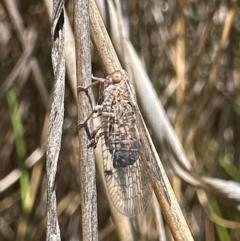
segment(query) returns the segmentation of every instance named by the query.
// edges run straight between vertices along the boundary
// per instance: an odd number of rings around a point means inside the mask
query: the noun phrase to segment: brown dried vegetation
[[[171,123],[184,149],[188,164],[182,162],[182,157],[170,151],[172,143],[160,142],[157,136],[155,127],[149,124],[149,128],[159,152],[162,161],[195,240],[240,240],[240,221],[239,214],[240,192],[240,125],[240,10],[239,1],[156,1],[135,0],[121,2],[124,22],[122,26],[141,59]],[[45,149],[47,137],[47,127],[54,83],[51,58],[51,26],[47,1],[24,1],[2,0],[0,4],[0,54],[0,85],[0,113],[1,117],[0,126],[0,240],[45,240],[46,226],[46,186]],[[79,194],[80,183],[77,163],[78,153],[77,124],[76,81],[66,59],[67,73],[66,77],[65,108],[62,143],[56,179],[56,188],[59,218],[62,240],[79,240],[81,221],[79,214],[81,198]],[[132,233],[128,240],[158,240],[160,235],[166,232],[166,240],[170,240],[169,233],[159,211],[158,203],[154,201],[138,216],[130,221]],[[120,235],[112,219],[104,188],[99,174],[97,174],[98,208],[99,240],[127,240]],[[116,33],[112,30],[111,3],[101,9],[112,39]],[[95,76],[100,76],[102,72],[96,54],[93,50],[93,72]],[[67,1],[66,8],[70,20],[72,20],[72,1]],[[126,70],[130,59],[124,59],[123,52],[118,54]],[[145,116],[148,124],[155,116],[154,109],[151,116]],[[148,93],[139,98],[149,98]],[[119,6],[120,1],[116,1],[114,7]],[[120,44],[113,42],[118,50]],[[66,56],[72,54],[66,51]]]

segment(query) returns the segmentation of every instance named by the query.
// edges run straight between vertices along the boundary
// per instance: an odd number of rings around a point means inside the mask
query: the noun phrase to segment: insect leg
[[[92,117],[94,113],[100,112],[99,115],[101,115],[102,107],[101,105],[97,105],[91,113],[83,122],[78,124],[78,128],[81,129],[83,127],[84,127],[90,141],[90,144],[89,142],[88,147],[93,147],[95,148],[97,144],[97,142],[99,138],[96,138],[96,135],[99,130],[101,127],[101,126],[94,130],[92,131],[94,132],[90,133],[88,128],[86,124],[91,117]]]
[[[97,136],[96,135],[100,128],[98,128],[91,133],[90,132],[86,124],[87,124],[88,120],[94,115],[92,114],[99,112],[99,115],[101,115],[103,106],[100,105],[96,105],[93,110],[90,114],[83,122],[78,124],[78,128],[80,129],[83,127],[84,127],[90,142],[88,145],[88,147],[96,147],[99,137]],[[94,77],[92,75],[92,78],[94,82],[87,86],[78,86],[77,89],[78,93],[81,91],[87,92],[88,89],[100,84],[100,85],[100,89],[102,85],[101,84],[105,82],[106,80],[107,79]],[[102,96],[102,93],[100,93],[99,98],[103,97]]]
[[[83,122],[78,124],[78,128],[80,128],[81,129],[87,122],[92,116],[93,114],[98,112],[99,110],[101,113],[102,109],[102,106],[100,105],[96,105],[94,108],[94,109],[91,113]]]
[[[99,138],[103,135],[104,135],[104,132],[102,132],[98,133],[102,126],[101,125],[98,127],[92,132],[91,137],[90,143],[86,146],[88,147],[92,147],[96,148]]]
[[[87,122],[92,116],[95,112],[95,111],[94,109],[91,113],[83,122],[78,124],[78,128],[81,129]]]
[[[92,76],[92,79],[95,80],[94,82],[87,86],[86,87],[80,86],[77,87],[78,92],[83,91],[85,91],[94,86],[98,84],[103,83],[107,80],[103,78],[100,78]]]

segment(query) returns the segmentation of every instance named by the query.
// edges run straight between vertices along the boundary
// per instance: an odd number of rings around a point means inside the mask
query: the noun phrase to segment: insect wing
[[[108,191],[112,202],[116,209],[121,213],[127,216],[134,216],[140,212],[146,207],[150,200],[152,193],[150,186],[149,188],[149,183],[147,175],[142,164],[140,160],[138,160],[132,165],[122,169],[118,169],[114,168],[110,171],[104,171],[105,179],[107,186]]]
[[[169,195],[167,191],[167,188],[161,172],[160,168],[156,159],[150,143],[149,139],[145,130],[145,125],[143,121],[143,119],[139,110],[137,106],[136,116],[137,124],[141,133],[141,138],[142,146],[144,146],[144,155],[142,160],[144,164],[145,168],[146,168],[150,169],[154,176],[157,181],[160,182],[160,185],[167,200],[169,204],[171,203]]]
[[[131,102],[131,101],[122,100],[116,102],[114,99],[115,104],[111,104],[111,113],[115,114],[108,117],[102,118],[103,129],[102,130],[103,135],[101,136],[103,157],[103,164],[105,180],[109,195],[112,202],[116,209],[121,213],[127,216],[133,216],[137,214],[145,208],[149,202],[152,194],[152,191],[142,158],[144,157],[144,149],[136,143],[137,135],[134,130],[131,130],[129,123],[134,127],[134,120],[129,117],[132,113],[135,117],[135,108]],[[119,143],[122,152],[118,151],[119,156],[124,160],[117,160],[117,157],[114,153],[116,152],[117,144],[113,147],[113,143]],[[121,121],[127,119],[127,123],[124,127],[124,123]],[[133,157],[137,158],[133,163]],[[139,154],[136,154],[139,147]],[[127,142],[124,137],[128,138]]]

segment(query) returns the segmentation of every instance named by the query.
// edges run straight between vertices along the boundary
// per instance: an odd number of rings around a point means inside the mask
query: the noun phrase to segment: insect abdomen
[[[110,138],[109,143],[109,150],[113,157],[113,167],[116,168],[124,168],[130,165],[133,165],[135,162],[139,157],[141,150],[140,140],[131,140],[131,142],[125,138],[126,139],[118,140],[120,141],[115,140],[113,143]]]

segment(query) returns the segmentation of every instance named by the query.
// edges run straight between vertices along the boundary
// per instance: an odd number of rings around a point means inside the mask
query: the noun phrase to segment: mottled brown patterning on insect
[[[121,82],[116,85],[111,85],[106,88],[104,92],[104,100],[102,104],[102,128],[105,140],[105,144],[109,147],[109,150],[112,156],[114,168],[124,168],[128,166],[133,164],[139,157],[141,150],[141,146],[139,133],[136,124],[136,118],[134,106],[130,99],[130,95],[128,87],[125,82]]]
[[[94,112],[97,112],[101,117],[101,128],[94,131],[89,146],[95,147],[99,138],[101,138],[102,146],[104,175],[107,188],[112,202],[118,211],[128,216],[135,215],[145,208],[151,198],[152,192],[146,170],[146,168],[151,168],[157,179],[160,181],[167,197],[166,188],[159,168],[150,147],[148,139],[144,130],[144,126],[140,112],[135,101],[133,93],[128,81],[128,76],[125,70],[119,70],[110,75],[105,79],[95,78],[102,86],[103,92],[100,97],[101,102],[95,107]],[[79,87],[85,90],[94,84],[86,88]],[[86,123],[89,118],[80,126]]]

